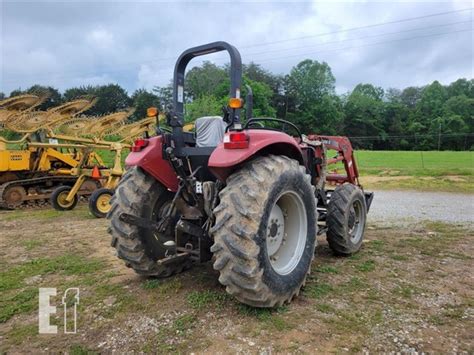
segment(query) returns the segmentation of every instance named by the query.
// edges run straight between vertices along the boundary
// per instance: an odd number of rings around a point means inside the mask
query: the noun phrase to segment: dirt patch
[[[364,184],[368,184],[384,182],[389,181],[408,180],[413,178],[413,176],[364,176],[360,178],[361,180]]]
[[[187,272],[166,280],[151,280],[138,276],[115,257],[106,229],[108,222],[90,217],[82,205],[78,210],[59,215],[50,215],[43,211],[0,212],[0,279],[1,305],[3,319],[0,323],[0,351],[15,352],[117,352],[246,353],[299,353],[363,351],[473,352],[474,346],[471,331],[474,326],[474,283],[472,269],[474,251],[473,232],[464,227],[439,223],[427,223],[404,228],[384,228],[371,224],[360,254],[347,258],[334,257],[324,239],[320,237],[312,272],[303,293],[291,304],[272,311],[245,307],[226,294],[210,264],[198,265]],[[59,295],[68,287],[80,287],[78,334],[62,334],[61,321],[52,317],[59,329],[59,335],[39,335],[37,327],[37,287],[57,287]],[[58,297],[50,299],[52,304],[59,302]]]

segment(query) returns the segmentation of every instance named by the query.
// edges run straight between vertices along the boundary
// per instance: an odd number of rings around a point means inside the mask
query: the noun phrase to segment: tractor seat
[[[196,147],[216,147],[223,139],[225,132],[226,124],[220,116],[206,116],[198,118],[195,122],[196,142]]]

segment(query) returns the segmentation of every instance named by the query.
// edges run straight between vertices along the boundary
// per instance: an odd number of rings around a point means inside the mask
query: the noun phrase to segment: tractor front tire
[[[327,233],[327,240],[330,248],[338,255],[351,255],[357,252],[361,247],[363,240],[365,230],[367,210],[365,197],[361,189],[355,185],[347,183],[339,186],[332,192],[328,206],[327,217],[326,223],[328,228]]]
[[[270,155],[252,160],[228,178],[226,187],[219,193],[220,203],[214,210],[216,219],[215,224],[211,230],[214,240],[211,250],[214,254],[215,259],[213,267],[220,272],[219,282],[226,286],[226,291],[237,298],[240,302],[256,307],[276,307],[290,301],[298,295],[309,273],[314,254],[317,231],[317,215],[315,195],[310,176],[298,162],[287,157]]]
[[[99,188],[94,191],[89,198],[89,210],[91,214],[98,218],[105,218],[111,207],[110,202],[112,197],[114,193],[114,190],[105,188]]]
[[[164,215],[166,208],[170,206],[173,196],[163,185],[138,167],[133,167],[124,174],[111,200],[111,208],[106,217],[110,220],[109,232],[113,238],[111,244],[117,251],[118,257],[124,260],[127,266],[132,268],[137,274],[162,278],[177,274],[189,266],[189,261],[160,265],[156,261],[165,257],[166,249],[151,230],[139,227],[120,220],[120,214],[125,213],[151,220],[157,221]],[[171,223],[169,228],[162,236],[170,240],[174,240],[174,227],[176,223]],[[175,216],[174,222],[179,218]]]

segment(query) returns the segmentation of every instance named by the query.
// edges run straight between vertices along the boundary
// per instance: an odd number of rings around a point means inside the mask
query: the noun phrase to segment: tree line
[[[254,63],[243,66],[242,98],[246,95],[247,85],[252,88],[254,105],[253,117],[276,117],[293,122],[305,133],[316,133],[328,135],[348,135],[356,148],[384,150],[474,150],[474,80],[461,78],[448,85],[442,85],[437,81],[422,87],[408,87],[402,90],[391,88],[386,90],[368,83],[358,84],[352,91],[338,96],[335,90],[335,78],[328,63],[307,59],[294,66],[288,75],[276,75]],[[131,119],[135,120],[145,117],[147,107],[154,106],[169,110],[172,103],[172,86],[156,87],[151,91],[139,89],[130,95],[116,83],[108,85],[75,87],[68,89],[62,94],[54,88],[35,85],[26,90],[15,90],[9,95],[14,96],[26,93],[49,93],[49,97],[39,109],[45,109],[83,96],[94,96],[98,98],[97,104],[88,111],[87,115],[102,115],[132,107],[136,109]],[[186,75],[186,120],[191,121],[201,116],[222,114],[222,107],[227,103],[229,86],[228,65],[218,66],[210,62],[205,62],[200,66],[192,68]]]

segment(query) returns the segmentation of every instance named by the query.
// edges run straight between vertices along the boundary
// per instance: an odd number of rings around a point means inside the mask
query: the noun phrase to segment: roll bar
[[[233,46],[226,42],[220,41],[195,47],[188,49],[181,54],[176,63],[174,72],[173,89],[173,107],[174,111],[169,123],[173,128],[173,133],[177,133],[182,132],[182,127],[184,123],[184,90],[185,70],[188,64],[193,58],[226,50],[230,56],[230,81],[231,85],[229,94],[231,98],[240,98],[241,92],[242,70],[242,63],[239,51]],[[236,109],[231,111],[231,122],[240,122],[240,109]]]

